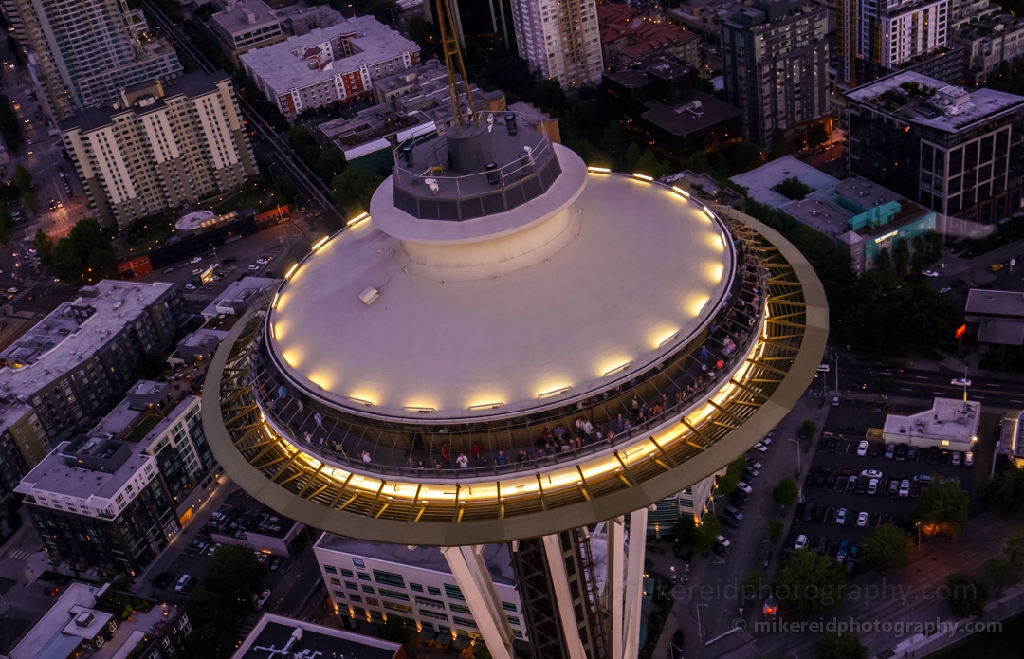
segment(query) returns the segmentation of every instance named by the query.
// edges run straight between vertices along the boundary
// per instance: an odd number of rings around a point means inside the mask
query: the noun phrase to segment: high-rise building
[[[0,502],[4,499],[17,485],[24,476],[44,458],[51,448],[49,441],[35,412],[30,406],[17,402],[13,404],[0,406]]]
[[[60,123],[65,144],[78,172],[91,207],[95,209],[104,225],[126,227],[137,219],[238,188],[257,171],[244,123],[227,75],[222,72],[210,74],[197,71],[188,74],[165,88],[159,81],[144,82],[121,91],[119,107],[88,110]]]
[[[951,0],[836,0],[837,26],[837,48],[838,54],[837,81],[844,86],[852,86],[880,76],[912,61],[934,53],[947,45],[951,17]]]
[[[62,444],[24,478],[14,491],[25,495],[31,518],[52,560],[65,562],[79,569],[95,568],[105,574],[137,574],[159,554],[181,527],[175,516],[172,496],[159,471],[156,457],[145,452],[146,445],[123,442],[83,433]]]
[[[982,224],[993,224],[1020,207],[1024,164],[1024,97],[985,88],[968,91],[906,70],[853,89],[846,93],[850,170],[937,212],[943,225],[939,228],[949,237],[971,229],[949,219],[955,217]]]
[[[40,83],[57,116],[68,117],[75,109],[108,105],[116,101],[120,90],[136,83],[158,79],[166,81],[181,75],[183,70],[172,45],[162,38],[139,39],[137,35],[142,33],[123,0],[77,0],[73,2],[60,2],[56,0],[3,0],[3,7],[21,44],[29,53],[35,76]]]
[[[503,44],[514,53],[517,46],[516,34],[513,20],[511,0],[450,0],[449,5],[457,40],[463,48],[478,46],[485,48]],[[435,0],[423,0],[422,7],[428,20],[433,20],[433,14],[436,13]]]
[[[598,84],[602,77],[603,63],[595,0],[512,0],[512,11],[520,56],[528,62],[531,70],[545,78],[557,80],[565,90],[580,85]]]
[[[12,433],[22,451],[46,452],[35,438],[37,422],[54,446],[71,433],[88,428],[112,397],[119,397],[133,381],[132,372],[144,359],[161,353],[172,344],[177,320],[181,318],[181,297],[173,285],[164,283],[150,284],[103,280],[96,284],[82,287],[79,298],[61,305],[0,354],[0,401],[7,406],[30,406],[34,414],[11,415]],[[37,463],[43,456],[32,457]]]
[[[766,149],[770,148],[778,132],[803,122],[821,117],[829,111],[828,74],[830,47],[826,37],[828,30],[828,14],[826,8],[796,0],[756,0],[752,6],[744,8],[724,21],[722,27],[724,86],[729,102],[741,109],[744,137]]]

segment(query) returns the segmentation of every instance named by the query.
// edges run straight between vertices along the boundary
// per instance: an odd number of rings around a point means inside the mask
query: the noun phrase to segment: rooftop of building
[[[63,442],[24,477],[16,489],[22,493],[40,492],[86,500],[94,497],[105,500],[110,499],[148,463],[152,458],[144,453],[144,446],[96,437],[90,435],[80,435],[71,441]],[[80,463],[97,465],[103,468],[91,468],[74,466],[76,458]],[[107,505],[102,503],[95,506],[101,508]]]
[[[404,654],[400,644],[273,614],[264,614],[260,620],[232,656],[232,659],[298,659],[302,657],[313,657],[341,659],[393,659]]]
[[[645,20],[638,9],[620,4],[597,5],[597,16],[602,44],[613,43],[622,39],[628,39],[634,43],[622,48],[619,52],[630,57],[638,57],[647,52],[685,41],[699,40],[699,36],[681,27],[667,22],[657,23]]]
[[[999,13],[983,17],[963,27],[955,33],[955,37],[970,41],[978,39],[990,39],[1015,32],[1019,30],[1024,30],[1024,19],[1010,14]]]
[[[335,75],[380,63],[401,56],[402,52],[419,50],[418,46],[391,28],[378,22],[371,16],[361,16],[347,19],[337,25],[325,28],[315,28],[305,35],[291,37],[284,42],[248,51],[240,56],[243,63],[255,72],[278,94],[332,79]],[[349,41],[355,52],[352,56],[333,59],[323,49],[325,42],[333,42],[341,36],[355,34]],[[330,49],[338,55],[344,51],[336,44]]]
[[[742,195],[729,188],[722,186],[709,174],[699,174],[686,170],[671,176],[665,177],[664,181],[689,192],[690,194],[702,199],[725,205],[733,205],[742,199]]]
[[[6,366],[0,370],[0,396],[26,397],[59,375],[65,373],[93,355],[126,325],[134,321],[148,307],[174,287],[168,283],[144,283],[109,280],[102,280],[95,285],[83,287],[74,301],[63,303],[0,354]],[[74,317],[75,312],[87,312],[90,307],[94,312],[80,324]]]
[[[208,349],[212,352],[228,334],[228,330],[220,330],[201,328],[200,329],[188,335],[177,344],[180,347],[184,346],[195,349]]]
[[[212,15],[210,19],[228,33],[233,35],[241,33],[271,25],[279,24],[279,19],[267,4],[260,0],[232,0],[226,5],[225,10]]]
[[[862,177],[857,176],[846,179],[832,188],[824,188],[811,193],[802,200],[794,200],[779,208],[799,221],[831,237],[836,237],[849,231],[868,237],[885,233],[932,212],[898,194]]]
[[[445,64],[436,59],[431,59],[427,61],[391,75],[380,78],[374,81],[374,87],[385,93],[391,92],[414,85],[420,85],[436,81],[443,81],[447,87],[447,68]],[[457,75],[458,79],[461,83],[461,75]]]
[[[212,302],[203,310],[202,315],[208,318],[220,315],[222,313],[216,309],[217,306],[246,305],[253,296],[276,284],[281,280],[265,277],[258,277],[248,276],[232,283]]]
[[[451,571],[446,558],[437,547],[411,546],[357,540],[329,533],[323,533],[314,547],[347,554],[450,575]],[[483,547],[483,558],[493,581],[514,587],[517,583],[507,544],[490,544]]]
[[[97,596],[101,593],[101,588],[72,580],[65,588],[53,605],[9,653],[10,659],[40,659],[52,657],[63,658],[73,655],[83,640],[82,636],[65,634],[62,631],[73,621],[71,611],[77,607],[95,607]]]
[[[644,104],[648,109],[641,117],[676,137],[686,137],[741,115],[739,109],[706,93],[696,90],[691,90],[691,100],[678,105],[670,106],[658,101],[650,101]]]
[[[839,180],[791,156],[784,156],[743,174],[733,175],[730,180],[746,189],[748,196],[758,202],[776,209],[795,201],[773,189],[783,180],[794,177],[814,191],[831,190],[840,184]]]
[[[97,436],[110,435],[116,438],[132,426],[146,411],[140,410],[132,409],[130,400],[126,397],[92,429],[91,433]]]
[[[382,103],[359,111],[355,117],[333,119],[317,125],[317,130],[340,147],[350,148],[400,132],[421,127],[427,132],[435,129],[432,121],[422,112],[398,113],[389,105]]]
[[[956,450],[968,450],[972,443],[977,437],[981,405],[980,401],[965,401],[957,399],[934,398],[932,409],[909,415],[887,414],[884,431],[886,437],[893,436],[910,438],[917,437],[927,439],[948,441],[950,447]]]
[[[0,432],[16,423],[33,410],[32,406],[18,402],[14,402],[10,404],[0,404]]]
[[[869,104],[878,111],[910,123],[948,133],[957,133],[979,122],[1021,109],[1024,105],[1024,97],[988,88],[969,90],[930,78],[914,71],[901,71],[851,90],[845,94],[852,101]]]
[[[1001,316],[1011,318],[1024,318],[1024,293],[1016,291],[990,290],[971,288],[968,294],[964,313],[971,315]]]
[[[86,133],[110,124],[114,116],[133,109],[143,114],[165,106],[164,99],[182,95],[192,98],[211,92],[219,82],[231,79],[223,70],[210,73],[198,70],[177,77],[169,84],[161,84],[163,96],[144,106],[134,105],[129,109],[108,106],[83,110],[74,116],[59,122],[59,128],[65,132],[76,129]],[[144,88],[153,86],[152,81],[138,84]]]

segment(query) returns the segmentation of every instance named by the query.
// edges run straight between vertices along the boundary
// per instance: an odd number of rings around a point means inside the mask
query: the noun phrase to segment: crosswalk
[[[22,550],[12,550],[8,552],[8,556],[13,559],[18,560],[27,560],[33,553],[28,551]]]
[[[311,228],[309,223],[304,218],[293,222],[303,236],[303,237],[309,244],[313,244],[320,236]]]

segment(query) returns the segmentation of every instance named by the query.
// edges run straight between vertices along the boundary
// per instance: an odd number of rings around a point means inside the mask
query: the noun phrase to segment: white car
[[[187,585],[191,579],[190,575],[185,574],[175,583],[174,590],[179,592],[183,590]]]
[[[808,541],[806,535],[801,534],[797,538],[793,549],[801,549],[806,547]]]
[[[720,536],[717,536],[717,540],[722,546],[727,548],[731,544],[729,540],[722,535],[718,535]]]
[[[873,478],[869,480],[867,491],[867,494],[872,495],[877,494],[878,488],[879,480]]]
[[[267,258],[265,257],[261,257],[257,259],[256,263],[260,265],[265,265],[269,262]]]
[[[946,293],[951,291],[953,289],[949,286],[945,286],[939,289],[940,294]]]
[[[766,436],[761,442],[762,443],[766,446],[770,446],[772,444],[772,440],[770,436]]]
[[[752,494],[752,488],[742,481],[737,484],[738,489],[747,494]]]
[[[845,525],[848,512],[847,508],[839,508],[835,513],[835,523],[839,525]]]
[[[837,395],[832,398],[831,406],[835,407],[839,407],[840,405],[840,396]]]
[[[966,452],[964,458],[964,466],[971,467],[974,463],[973,452]]]
[[[754,458],[749,456],[748,455],[745,459],[748,465],[756,469],[760,469],[762,467],[761,463]]]
[[[256,271],[260,270],[261,266],[256,264],[250,264],[247,269],[250,271]]]
[[[863,457],[867,455],[868,449],[868,442],[865,440],[863,440],[858,444],[857,453],[858,456]]]
[[[936,278],[940,276],[937,272],[930,270],[924,270],[923,269],[922,274],[923,275],[930,278]]]
[[[883,472],[878,470],[868,469],[861,472],[861,477],[867,479],[873,479],[878,480],[883,478]]]
[[[201,262],[202,261],[202,257],[201,256],[197,256],[192,259],[190,263],[192,264],[196,264]]]
[[[185,285],[186,290],[196,290],[198,287],[194,284],[190,282]]]
[[[951,380],[951,384],[955,386],[966,387],[970,387],[972,384],[971,380],[964,378],[956,378]]]
[[[765,452],[768,450],[766,445],[765,445],[761,442],[759,442],[753,447],[757,450],[761,452]]]
[[[192,275],[197,275],[201,273],[203,271],[202,268],[195,268],[193,269],[192,270]]]
[[[909,496],[910,484],[909,480],[903,480],[900,485],[898,493],[899,497],[905,498]]]
[[[857,523],[857,527],[867,527],[869,520],[869,512],[862,512],[858,514]]]

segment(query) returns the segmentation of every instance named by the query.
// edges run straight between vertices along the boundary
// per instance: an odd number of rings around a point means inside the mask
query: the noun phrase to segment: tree
[[[721,532],[721,521],[716,515],[709,513],[704,515],[702,523],[695,525],[691,534],[691,541],[690,543],[694,550],[702,554],[706,553],[712,548]]]
[[[769,540],[773,545],[781,539],[784,527],[783,522],[777,519],[771,519],[767,521],[767,527],[769,536]]]
[[[34,192],[30,191],[25,193],[22,197],[22,202],[27,209],[33,212],[37,212],[39,208],[39,203],[37,198]]]
[[[369,211],[370,201],[374,192],[383,180],[382,176],[374,172],[359,168],[349,168],[334,178],[332,182],[335,202],[344,213],[354,215],[361,211]]]
[[[715,160],[712,170],[712,175],[716,180],[723,181],[729,178],[730,172],[728,162],[723,155],[718,155]]]
[[[12,180],[22,195],[26,194],[32,190],[33,178],[31,174],[23,165],[19,164],[16,168]]]
[[[744,173],[761,165],[763,161],[763,156],[759,148],[751,142],[745,140],[741,140],[735,149],[733,157],[733,171],[736,173]]]
[[[703,151],[694,151],[687,159],[686,164],[686,169],[697,174],[706,173],[710,170],[710,164],[706,155]]]
[[[53,245],[52,241],[46,233],[42,229],[38,229],[32,242],[38,253],[43,264],[50,266],[52,262],[52,253]]]
[[[1006,559],[1000,558],[993,558],[985,561],[981,567],[982,580],[985,585],[994,590],[996,595],[1000,594],[1002,590],[1019,582],[1021,578],[1021,570],[1018,565]]]
[[[790,478],[782,479],[773,491],[773,500],[777,503],[783,506],[789,506],[796,502],[798,494],[798,487],[795,481]]]
[[[760,594],[763,583],[763,578],[762,573],[758,570],[752,570],[747,573],[741,584],[741,599],[744,601],[748,599],[758,599]]]
[[[408,25],[408,30],[410,38],[420,47],[425,59],[429,59],[429,55],[440,56],[441,52],[440,47],[440,36],[437,27],[432,23],[417,15],[411,19]]]
[[[781,563],[771,583],[772,591],[782,607],[797,615],[817,612],[837,606],[841,601],[846,583],[846,574],[842,564],[827,556],[820,556],[813,550],[805,548],[793,552]]]
[[[912,514],[914,521],[922,525],[922,531],[928,535],[943,534],[953,539],[958,537],[961,529],[967,520],[969,499],[961,490],[958,481],[943,483],[932,483],[924,488],[914,506]]]
[[[46,253],[50,253],[49,264],[54,273],[60,278],[69,282],[83,284],[93,283],[105,277],[117,277],[117,258],[112,246],[112,242],[105,234],[96,220],[88,218],[78,222],[72,229],[68,236],[60,240],[52,250],[45,249],[45,245],[38,247],[43,261],[46,262]],[[36,237],[37,246],[48,239],[41,241],[38,231]]]
[[[801,200],[815,190],[801,181],[794,175],[783,180],[774,187],[775,191],[792,200]]]
[[[404,620],[399,616],[391,614],[380,628],[379,635],[383,639],[402,644],[408,643],[411,639],[411,635],[405,625]]]
[[[630,172],[637,172],[647,174],[657,179],[669,174],[669,167],[663,162],[658,159],[652,149],[646,149],[638,159],[632,164],[628,168]]]
[[[810,419],[804,420],[801,425],[801,435],[811,439],[815,435],[816,431],[816,425],[814,421]]]
[[[867,659],[868,651],[866,647],[861,644],[857,636],[847,633],[841,633],[836,635],[829,634],[816,642],[814,647],[815,659]]]
[[[0,244],[5,246],[8,244],[10,236],[10,232],[14,225],[13,219],[6,205],[0,200]]]
[[[946,585],[948,589],[947,601],[953,614],[959,617],[965,617],[983,614],[984,606],[988,599],[988,591],[987,587],[970,576],[963,573],[955,573],[947,576]]]
[[[630,145],[629,137],[624,127],[618,122],[614,122],[605,128],[601,135],[600,145],[603,150],[615,159],[616,165],[620,168],[624,168],[626,161],[626,155]]]
[[[560,114],[566,111],[569,105],[567,98],[564,91],[558,81],[553,79],[546,79],[536,83],[532,90],[532,101],[543,110],[548,112],[553,111]]]
[[[1024,569],[1024,529],[1021,529],[1008,537],[1004,543],[1003,554],[1009,561],[1019,569]]]
[[[235,597],[249,598],[258,591],[264,570],[263,566],[248,547],[224,544],[220,546],[208,562],[208,573],[204,583],[209,590],[224,599]]]
[[[737,488],[741,475],[743,469],[747,467],[745,459],[741,456],[727,466],[726,474],[718,479],[719,489],[725,494],[730,496]]]
[[[878,252],[877,265],[878,270],[885,272],[891,270],[892,266],[888,248],[883,248]]]
[[[906,239],[900,237],[897,241],[894,251],[895,267],[896,272],[900,277],[906,274],[910,256],[909,249]]]
[[[1011,462],[1006,469],[984,484],[981,488],[981,498],[985,505],[1008,515],[1017,511],[1024,503],[1024,469],[1020,469]],[[1024,559],[1024,551],[1021,552],[1022,559]]]
[[[393,28],[395,27],[402,10],[395,0],[369,0],[364,7],[364,11],[369,14],[373,15],[376,20]]]
[[[829,139],[829,135],[822,124],[819,123],[814,125],[809,131],[807,140],[809,146],[813,148],[821,145]]]
[[[880,572],[903,568],[912,560],[914,553],[914,543],[903,530],[891,523],[886,523],[871,531],[863,541],[863,560],[866,566],[875,568]]]

